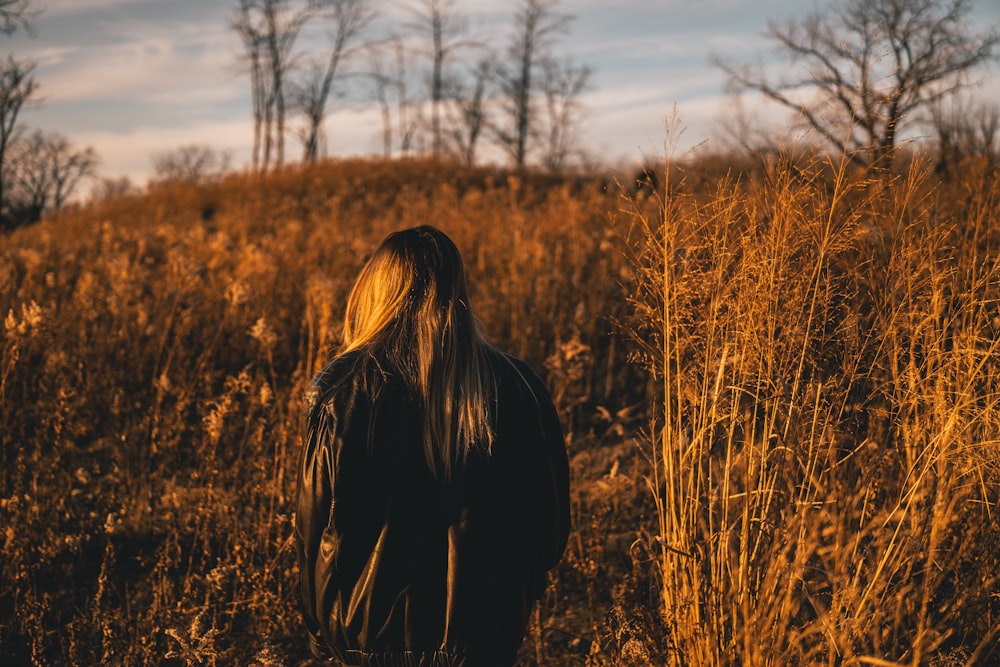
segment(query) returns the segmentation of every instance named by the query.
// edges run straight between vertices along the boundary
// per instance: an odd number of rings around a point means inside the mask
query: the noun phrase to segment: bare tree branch
[[[945,100],[939,100],[929,106],[924,121],[932,131],[937,155],[937,171],[946,176],[953,175],[957,166],[967,159],[977,157],[984,158],[991,164],[1000,163],[1000,106],[975,101],[968,96],[957,95]]]
[[[533,123],[535,116],[533,72],[546,55],[555,34],[566,30],[571,20],[570,16],[555,12],[556,3],[543,0],[521,0],[515,15],[515,31],[511,38],[508,50],[509,65],[500,68],[500,87],[505,103],[502,109],[507,122],[494,128],[497,139],[519,168],[525,166],[529,140],[534,130]]]
[[[93,148],[77,149],[70,144],[67,138],[58,133],[46,133],[40,130],[36,130],[29,135],[14,142],[11,147],[11,163],[8,176],[10,181],[11,197],[10,207],[13,211],[14,222],[22,224],[38,221],[45,212],[59,210],[64,207],[82,180],[94,176],[98,160]]]
[[[543,61],[541,86],[545,97],[545,119],[546,129],[542,162],[550,171],[560,171],[566,167],[576,146],[576,133],[580,118],[581,105],[579,98],[588,85],[592,70],[586,66],[576,66],[571,61],[561,62],[551,58]]]
[[[276,164],[281,165],[284,160],[284,143],[286,106],[285,97],[286,76],[292,65],[294,45],[303,26],[316,12],[318,5],[315,0],[310,0],[304,7],[295,7],[290,0],[239,0],[230,25],[239,35],[243,43],[250,66],[255,128],[253,159],[254,169],[267,170],[274,150]]]
[[[342,75],[341,66],[361,45],[356,44],[362,33],[375,19],[376,13],[369,0],[320,0],[316,3],[319,14],[331,27],[329,52],[322,63],[313,61],[305,77],[292,86],[292,105],[305,115],[306,126],[301,133],[304,151],[303,160],[314,163],[324,150],[323,124],[327,115],[328,102],[335,80]]]
[[[373,85],[373,94],[379,105],[382,118],[383,155],[389,158],[393,152],[394,134],[398,139],[398,147],[400,154],[405,155],[412,149],[417,123],[414,113],[413,102],[410,97],[408,84],[409,72],[407,65],[409,55],[402,39],[396,35],[378,44],[369,45],[369,53],[370,79]]]
[[[261,154],[264,131],[264,112],[269,96],[269,80],[264,75],[263,30],[255,16],[255,5],[253,0],[238,0],[238,5],[234,13],[230,25],[239,36],[246,52],[251,80],[252,107],[254,130],[252,156],[252,171],[267,170],[267,162],[262,163]],[[270,125],[265,130],[270,137]]]
[[[227,152],[220,152],[207,145],[192,144],[179,147],[153,156],[152,161],[155,181],[185,181],[195,183],[219,176],[228,171],[231,158]]]
[[[458,11],[456,0],[413,0],[413,4],[409,7],[412,19],[406,26],[422,38],[428,39],[429,47],[417,50],[431,60],[431,71],[428,83],[431,105],[431,142],[433,155],[440,155],[444,147],[441,118],[446,91],[450,84],[447,73],[447,62],[462,49],[475,46],[477,42],[463,36],[467,30],[467,24],[464,16]]]
[[[488,102],[495,84],[496,64],[494,55],[486,55],[478,60],[468,73],[467,80],[456,80],[452,82],[448,94],[450,103],[446,109],[446,117],[443,129],[445,148],[467,165],[474,165],[476,158],[478,143],[489,124],[489,111]]]
[[[728,76],[730,89],[755,91],[784,106],[794,110],[807,125],[837,149],[861,164],[888,166],[904,122],[918,110],[951,95],[967,84],[970,72],[979,65],[996,58],[1000,35],[997,31],[976,35],[966,21],[969,10],[968,0],[846,0],[826,14],[814,14],[782,24],[771,22],[765,36],[775,43],[779,51],[806,70],[805,77],[784,77],[772,81],[761,68],[732,65],[715,58],[715,62]]]
[[[8,56],[0,73],[0,217],[7,214],[7,196],[5,183],[8,179],[8,150],[20,130],[17,122],[19,114],[23,107],[30,102],[38,87],[33,76],[34,64],[16,60],[13,56]]]

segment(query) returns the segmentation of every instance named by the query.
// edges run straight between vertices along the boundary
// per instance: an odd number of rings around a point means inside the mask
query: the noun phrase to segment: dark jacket
[[[423,453],[421,411],[403,381],[362,353],[353,351],[334,360],[313,379],[307,394],[296,522],[296,532],[305,620],[316,655],[328,655],[345,664],[426,667],[511,665],[522,641],[532,604],[544,593],[547,571],[557,563],[565,547],[569,528],[567,453],[557,415],[542,381],[525,363],[504,354],[491,353],[497,386],[495,440],[491,453],[475,449],[449,482],[438,481],[429,469]]]

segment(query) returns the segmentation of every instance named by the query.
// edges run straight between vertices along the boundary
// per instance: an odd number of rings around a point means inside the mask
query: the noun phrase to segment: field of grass
[[[659,187],[634,192],[590,178],[542,176],[427,162],[333,162],[256,178],[236,176],[203,185],[167,184],[151,192],[97,203],[0,237],[0,664],[311,665],[298,609],[291,522],[303,389],[337,344],[345,294],[367,254],[390,230],[429,222],[451,235],[465,256],[476,309],[495,345],[528,360],[548,381],[567,432],[573,478],[573,534],[528,632],[524,665],[989,665],[1000,660],[1000,376],[1000,179],[987,165],[967,164],[962,182],[938,183],[917,165],[894,177],[866,178],[820,158],[772,163],[728,178],[696,163],[659,172]]]

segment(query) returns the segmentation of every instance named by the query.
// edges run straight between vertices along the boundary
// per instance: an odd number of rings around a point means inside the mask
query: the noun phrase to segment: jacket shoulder
[[[321,370],[314,375],[306,389],[304,397],[304,404],[307,413],[328,402],[340,391],[348,389],[354,389],[364,368],[362,352],[354,351],[337,356]]]
[[[519,358],[509,354],[497,351],[496,356],[498,379],[509,388],[512,383],[520,389],[525,390],[534,397],[536,402],[545,402],[550,400],[549,392],[544,381],[529,364]]]

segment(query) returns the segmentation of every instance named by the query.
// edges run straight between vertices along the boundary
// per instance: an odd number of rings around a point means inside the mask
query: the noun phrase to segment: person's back
[[[351,665],[511,665],[521,642],[532,605],[545,589],[545,574],[560,558],[568,535],[568,468],[563,437],[552,402],[541,380],[523,362],[482,345],[478,375],[485,385],[488,426],[481,442],[465,442],[447,467],[436,458],[434,432],[428,430],[428,413],[437,403],[422,392],[413,367],[390,348],[372,344],[344,352],[315,377],[308,391],[296,522],[305,618],[315,652]],[[461,401],[446,397],[443,404],[457,435]]]

